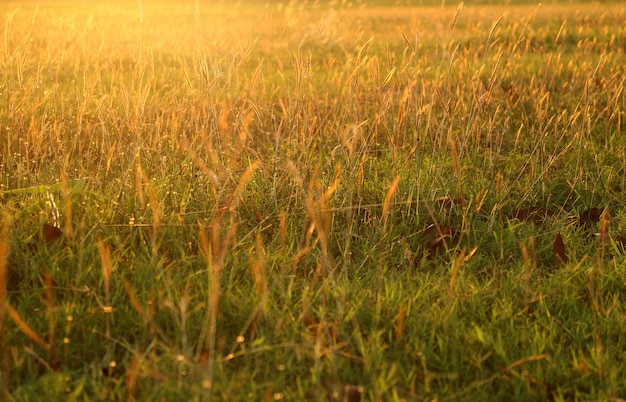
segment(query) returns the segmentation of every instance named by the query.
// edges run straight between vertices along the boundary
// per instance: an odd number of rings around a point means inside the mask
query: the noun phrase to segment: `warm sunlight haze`
[[[621,2],[528,1],[342,0],[187,0],[1,1],[0,84],[0,401],[440,401],[621,401],[626,399],[626,122],[626,5]]]

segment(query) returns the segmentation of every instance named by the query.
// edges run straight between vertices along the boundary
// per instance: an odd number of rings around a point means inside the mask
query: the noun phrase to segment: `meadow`
[[[626,212],[624,194],[626,187],[626,6],[620,3],[483,5],[380,1],[237,2],[93,1],[68,0],[64,2],[2,2],[3,39],[0,45],[0,344],[0,399],[6,401],[160,400],[275,401],[384,401],[623,400],[626,396]]]

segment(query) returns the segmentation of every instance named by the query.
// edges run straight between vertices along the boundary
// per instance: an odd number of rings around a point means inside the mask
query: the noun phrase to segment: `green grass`
[[[625,397],[626,263],[620,244],[626,231],[625,53],[625,6],[572,4],[493,6],[410,7],[401,2],[213,3],[122,2],[68,3],[4,3],[1,8],[6,20],[0,54],[0,215],[0,379],[2,400],[448,400],[618,400]],[[513,219],[529,207],[553,212],[545,220]],[[554,242],[561,233],[568,263],[556,263]],[[593,206],[606,213],[587,222],[579,216]]]

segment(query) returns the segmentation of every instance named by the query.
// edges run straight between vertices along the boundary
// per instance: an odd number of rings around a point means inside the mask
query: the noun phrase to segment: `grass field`
[[[156,400],[415,401],[591,400],[616,401],[626,398],[626,238],[626,126],[626,6],[622,4],[435,5],[416,7],[405,2],[158,2],[150,1],[1,3],[4,26],[0,57],[0,399],[10,401]]]

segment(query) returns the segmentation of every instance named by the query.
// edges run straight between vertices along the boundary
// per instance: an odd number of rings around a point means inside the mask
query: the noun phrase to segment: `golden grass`
[[[543,316],[531,309],[561,289],[550,281],[541,289],[543,238],[558,233],[569,262],[559,268],[579,275],[586,257],[566,243],[580,234],[563,219],[543,233],[531,233],[525,224],[510,223],[505,212],[529,204],[569,206],[605,201],[619,207],[626,156],[619,134],[623,132],[625,9],[624,5],[386,7],[344,2],[233,3],[119,1],[84,4],[3,3],[5,22],[0,60],[5,96],[0,99],[0,200],[14,219],[5,218],[0,238],[0,332],[12,331],[11,342],[40,346],[50,355],[49,364],[96,371],[104,359],[111,376],[119,361],[128,400],[154,394],[150,381],[165,383],[164,388],[218,399],[249,387],[252,396],[307,398],[347,394],[379,400],[396,392],[409,401],[422,392],[433,400],[488,388],[499,393],[498,382],[518,384],[534,396],[549,396],[534,378],[557,377],[550,363],[558,358],[563,370],[572,369],[559,344],[545,346]],[[609,373],[604,326],[613,302],[601,294],[611,270],[604,268],[612,232],[620,228],[619,214],[610,218],[606,209],[599,226],[600,255],[586,278],[588,300],[575,316],[590,311],[598,373]],[[2,374],[8,388],[10,371],[30,375],[28,364],[9,365],[37,355],[30,346],[18,350],[4,339],[0,344]],[[494,293],[491,303],[510,315],[509,354],[494,349],[500,327],[487,320],[482,299]],[[42,224],[52,222],[64,232],[60,242],[22,247]],[[56,349],[61,310],[68,317],[62,353]],[[44,322],[20,312],[30,311],[39,303],[45,304]],[[7,297],[8,271],[17,267],[19,280]],[[537,332],[518,339],[518,320]],[[42,298],[22,298],[25,290],[38,286]],[[255,364],[266,364],[283,369],[258,371]],[[89,355],[89,363],[74,361],[79,353]],[[283,377],[268,386],[270,372]],[[468,342],[477,352],[455,348]],[[106,388],[99,396],[122,395]],[[588,358],[584,343],[577,351]]]

